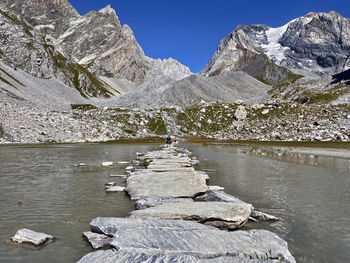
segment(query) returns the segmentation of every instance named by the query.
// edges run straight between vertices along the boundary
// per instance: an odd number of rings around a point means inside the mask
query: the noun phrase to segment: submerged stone
[[[18,231],[17,231],[14,237],[13,237],[8,241],[13,242],[14,242],[22,244],[30,244],[35,246],[39,246],[45,243],[54,239],[54,237],[50,235],[48,235],[44,233],[37,232],[27,229],[22,229]]]

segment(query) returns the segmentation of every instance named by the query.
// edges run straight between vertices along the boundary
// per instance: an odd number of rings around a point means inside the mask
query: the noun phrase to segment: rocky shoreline
[[[350,108],[345,105],[324,106],[320,105],[310,105],[298,103],[271,102],[263,104],[245,105],[240,102],[233,104],[218,103],[202,105],[185,109],[156,109],[152,110],[117,108],[98,108],[89,104],[75,105],[65,111],[50,111],[46,109],[39,109],[24,105],[7,103],[0,100],[0,105],[2,109],[0,113],[0,143],[43,143],[50,142],[59,143],[102,142],[126,139],[134,139],[165,135],[170,133],[179,136],[189,136],[227,140],[293,141],[349,141],[350,135]]]
[[[99,262],[223,262],[296,262],[289,251],[287,243],[273,233],[263,230],[252,230],[246,231],[236,230],[244,225],[249,219],[254,221],[267,220],[279,220],[274,217],[255,210],[253,206],[223,192],[221,187],[207,185],[209,178],[205,173],[194,169],[193,164],[198,160],[189,158],[191,153],[184,149],[173,147],[164,148],[143,154],[138,154],[137,160],[133,161],[133,167],[127,167],[126,191],[132,200],[136,200],[136,210],[130,213],[127,218],[95,218],[90,223],[91,231],[83,234],[94,248],[109,248],[105,250],[100,250],[87,254],[78,263]]]

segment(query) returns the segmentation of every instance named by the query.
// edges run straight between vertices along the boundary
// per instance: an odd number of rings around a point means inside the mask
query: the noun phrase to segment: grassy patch
[[[12,88],[18,89],[18,88],[8,81],[2,77],[0,75],[0,81],[1,81],[8,85],[9,86],[14,87]]]
[[[205,133],[214,133],[225,129],[232,125],[233,119],[233,114],[236,108],[235,105],[216,103],[203,108],[198,106],[185,109],[185,111],[177,115],[177,122],[181,127],[181,132],[186,133],[192,132]]]
[[[167,133],[166,125],[161,117],[157,118],[150,118],[147,124],[147,128],[153,133],[157,134],[158,135],[163,135]]]
[[[95,109],[97,109],[97,107],[93,105],[89,104],[71,104],[72,111],[73,110],[81,110],[85,111]]]
[[[68,79],[70,79],[75,88],[80,92],[81,96],[88,98],[87,94],[93,97],[102,96],[106,98],[111,97],[112,93],[106,89],[104,83],[99,80],[95,75],[91,73],[88,69],[81,65],[74,63],[69,62],[67,58],[60,53],[55,51],[54,46],[47,43],[45,37],[43,37],[44,47],[47,53],[49,54],[53,61],[55,66],[63,71],[63,72]],[[81,75],[84,75],[85,83],[81,81]]]
[[[3,137],[5,133],[3,128],[1,124],[0,125],[0,137]]]
[[[345,85],[341,84],[338,84],[330,89],[323,93],[304,93],[301,99],[308,98],[310,99],[310,103],[313,104],[321,103],[322,104],[327,104],[337,99],[341,96],[346,94],[350,92],[350,86]]]

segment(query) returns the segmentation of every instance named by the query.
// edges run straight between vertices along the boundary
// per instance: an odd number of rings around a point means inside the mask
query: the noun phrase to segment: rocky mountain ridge
[[[137,42],[133,33],[130,27],[126,25],[121,25],[114,9],[108,6],[98,11],[92,11],[81,17],[76,10],[71,6],[67,0],[62,0],[58,1],[54,0],[44,1],[37,0],[27,1],[22,0],[10,1],[5,0],[3,4],[9,9],[8,13],[17,13],[27,21],[32,30],[39,33],[51,40],[50,44],[64,57],[79,65],[96,78],[99,83],[113,95],[123,93],[125,89],[119,85],[120,80],[130,87],[139,85],[149,80],[155,75],[163,74],[168,77],[178,80],[191,74],[190,70],[185,66],[173,59],[163,60],[157,60],[147,57]],[[72,86],[69,82],[59,79],[65,83]],[[27,73],[32,73],[28,69]]]
[[[201,73],[208,75],[216,75],[221,73],[239,69],[253,75],[258,71],[260,75],[254,76],[271,83],[271,80],[282,82],[288,80],[289,71],[283,68],[287,68],[297,74],[321,77],[333,75],[342,71],[347,70],[350,66],[350,19],[343,17],[339,14],[333,11],[329,13],[310,13],[302,17],[295,19],[280,27],[274,28],[261,24],[245,26],[245,25],[238,26],[220,42],[219,46],[213,57]],[[271,67],[272,62],[274,66],[274,70],[278,75],[271,78],[267,72],[267,68]],[[252,71],[251,67],[252,56],[255,63],[261,59],[260,65],[255,64],[255,68]],[[294,81],[296,77],[291,77]]]

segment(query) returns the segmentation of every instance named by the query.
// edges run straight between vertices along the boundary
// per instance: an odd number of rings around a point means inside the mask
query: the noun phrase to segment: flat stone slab
[[[176,203],[171,203],[163,204],[142,210],[130,212],[129,217],[146,219],[150,218],[163,219],[173,219],[177,220],[181,219],[188,220],[192,220],[223,229],[228,229],[232,230],[240,227],[246,223],[252,211],[252,206],[248,204],[239,204],[220,202],[180,202]]]
[[[147,220],[124,218],[95,218],[90,224],[93,231],[113,236],[113,240],[110,245],[118,250],[108,250],[104,252],[100,252],[91,253],[87,255],[79,261],[80,263],[95,262],[101,262],[105,263],[112,262],[228,262],[288,262],[292,263],[296,261],[289,252],[287,243],[275,234],[271,232],[263,230],[235,231],[231,232],[219,230],[215,228],[195,223],[190,221],[178,220]]]
[[[14,242],[22,244],[30,244],[35,246],[39,246],[49,241],[51,241],[55,238],[53,236],[45,234],[46,233],[37,232],[27,229],[22,229],[17,231],[14,237],[13,237],[8,241],[13,242]]]
[[[83,232],[83,236],[91,245],[94,249],[105,248],[109,248],[110,246],[110,244],[113,240],[114,239],[103,234],[94,233],[94,232],[89,231],[87,232]]]
[[[135,207],[137,210],[144,209],[166,203],[170,203],[187,202],[193,202],[193,199],[189,198],[182,198],[164,197],[149,197],[151,198],[146,198],[138,200],[135,203]]]
[[[83,257],[78,263],[114,263],[137,262],[151,262],[172,263],[176,262],[187,263],[265,263],[269,262],[274,263],[280,262],[276,260],[269,260],[249,259],[238,257],[223,256],[221,257],[206,259],[200,259],[197,257],[189,255],[173,255],[166,253],[159,253],[153,252],[144,253],[146,252],[126,251],[118,251],[115,249],[111,250],[102,250],[90,253]]]
[[[213,190],[209,190],[207,194],[202,197],[197,198],[202,201],[213,201],[226,202],[238,204],[248,204],[237,198],[222,191]],[[272,215],[259,211],[252,208],[252,211],[249,219],[253,221],[258,221],[256,222],[263,221],[276,221],[280,219]]]
[[[170,172],[159,172],[149,171],[145,170],[133,173],[127,178],[126,189],[132,200],[136,200],[149,197],[187,197],[192,198],[201,193],[205,193],[208,189],[205,179],[197,171],[183,172],[176,171]]]

